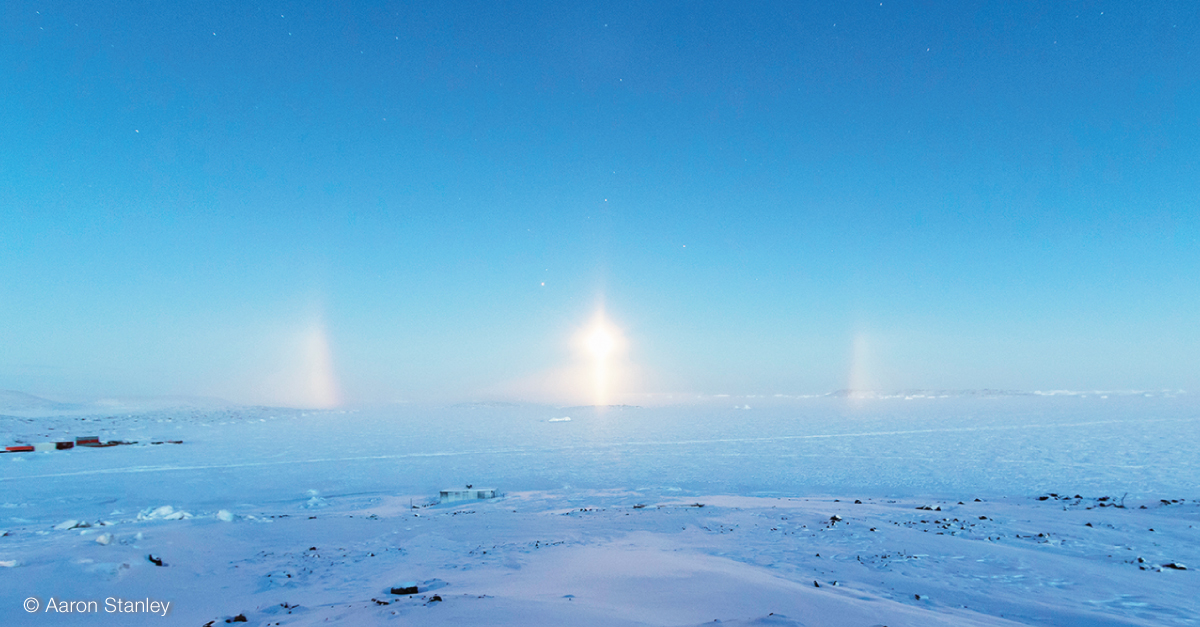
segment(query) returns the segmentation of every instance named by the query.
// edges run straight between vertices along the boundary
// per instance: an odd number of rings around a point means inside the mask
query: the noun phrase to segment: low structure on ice
[[[463,489],[448,489],[440,491],[440,503],[449,503],[461,501],[496,498],[496,490],[492,488],[479,488],[470,487]]]

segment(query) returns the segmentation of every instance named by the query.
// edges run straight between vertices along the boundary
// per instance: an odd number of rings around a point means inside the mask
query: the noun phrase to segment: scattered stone
[[[410,595],[419,594],[418,585],[415,583],[406,583],[399,586],[390,588],[390,593],[394,595]]]
[[[915,601],[916,600],[921,600],[921,595],[919,594],[914,594]]]
[[[842,518],[838,515],[834,515],[830,517],[830,521],[833,522],[837,522],[842,520]]]
[[[862,504],[862,501],[857,499],[854,502],[854,504]]]
[[[429,599],[428,603],[442,602],[442,598],[438,595],[434,595]]]
[[[815,580],[813,582],[814,587],[819,588],[820,586],[819,582]]]
[[[149,553],[146,559],[157,566],[162,567],[166,566],[161,558],[156,557]]]
[[[239,622],[247,622],[247,618],[244,614],[240,614],[230,619],[228,619],[224,622],[230,623]]]
[[[1167,568],[1178,570],[1187,570],[1186,566],[1180,563],[1176,562],[1170,562],[1172,563],[1163,564],[1162,567]]]

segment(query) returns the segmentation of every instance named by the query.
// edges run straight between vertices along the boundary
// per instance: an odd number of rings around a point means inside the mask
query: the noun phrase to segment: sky
[[[706,395],[811,394],[840,389],[1196,389],[1200,383],[1200,19],[1194,2],[616,2],[588,8],[561,3],[32,2],[0,3],[0,388],[61,396],[196,395],[253,403],[318,406],[430,401],[650,402]]]

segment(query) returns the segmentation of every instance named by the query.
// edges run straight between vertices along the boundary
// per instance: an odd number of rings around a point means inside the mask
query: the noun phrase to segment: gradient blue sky
[[[554,375],[576,360],[569,341],[601,305],[627,340],[627,393],[799,394],[845,388],[1192,389],[1200,380],[1200,13],[1191,2],[1046,2],[628,3],[581,9],[564,3],[5,2],[0,17],[0,387],[57,395],[199,394],[252,402],[311,404],[313,377],[333,383],[340,403],[556,397]]]

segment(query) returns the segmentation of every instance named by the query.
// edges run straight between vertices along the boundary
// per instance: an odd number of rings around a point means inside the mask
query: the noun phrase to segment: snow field
[[[732,410],[706,407],[597,409],[569,408],[572,421],[549,422],[564,410],[532,406],[306,413],[253,408],[100,416],[0,417],[0,434],[10,440],[94,434],[139,445],[0,456],[0,620],[5,624],[88,624],[135,620],[129,616],[28,614],[23,600],[149,599],[173,603],[165,624],[203,625],[244,616],[249,624],[701,625],[719,621],[743,625],[1195,625],[1200,514],[1197,501],[1197,412],[1180,399],[984,398],[877,402],[866,409],[839,402]],[[437,490],[467,484],[497,486],[503,498],[445,506],[429,506]],[[415,597],[389,594],[405,581],[425,586]],[[184,442],[170,447],[140,443],[167,436]]]
[[[303,496],[267,507],[241,506],[230,523],[211,511],[184,518],[131,516],[102,526],[115,539],[109,546],[96,543],[92,529],[20,529],[6,539],[5,551],[21,564],[0,574],[6,581],[0,601],[13,625],[68,621],[70,617],[12,612],[24,598],[147,598],[172,602],[171,624],[202,624],[244,615],[251,624],[316,625],[330,620],[354,624],[462,624],[699,625],[716,619],[734,624],[827,625],[1195,625],[1195,570],[1162,569],[1161,564],[1199,564],[1200,505],[1194,502],[1100,509],[1096,500],[1021,499],[930,503],[899,499],[776,498],[721,496],[641,502],[642,493],[590,492],[524,492],[454,507],[409,505],[411,496],[363,495],[331,498],[327,507],[312,511]],[[389,595],[390,588],[408,580],[422,582],[421,594],[406,596]]]

